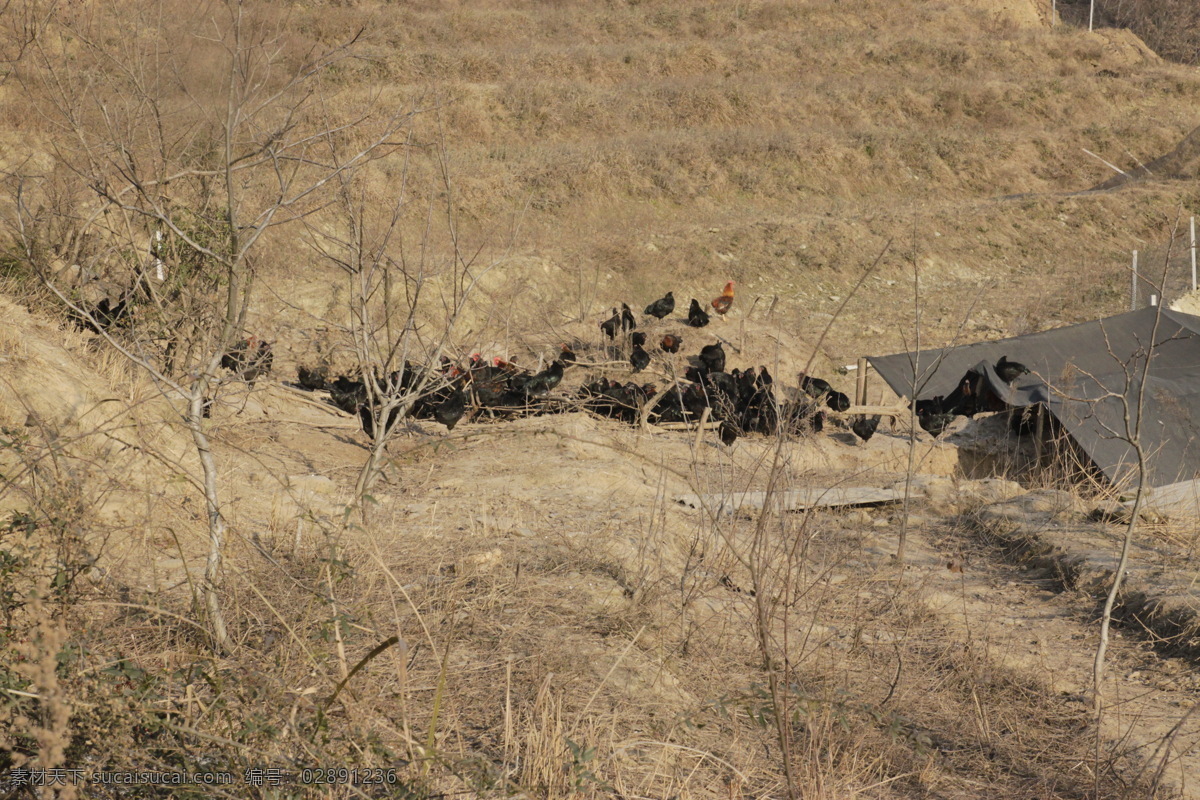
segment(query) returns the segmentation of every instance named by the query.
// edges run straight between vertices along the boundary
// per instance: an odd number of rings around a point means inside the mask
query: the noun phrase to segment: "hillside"
[[[1054,471],[1020,472],[998,417],[936,439],[898,418],[864,442],[832,411],[823,427],[738,437],[607,419],[582,388],[600,377],[668,388],[704,345],[722,342],[732,367],[770,369],[781,408],[802,408],[801,371],[852,394],[857,357],[1037,331],[1127,309],[1129,251],[1139,249],[1150,275],[1172,258],[1163,293],[1172,300],[1184,291],[1180,235],[1197,206],[1200,70],[1163,61],[1130,31],[1051,25],[1048,3],[1035,0],[673,0],[496,2],[86,3],[45,11],[32,0],[5,17],[0,107],[0,693],[0,787],[11,767],[232,773],[226,788],[141,789],[151,797],[1015,798],[1113,800],[1199,796],[1193,650],[1153,634],[1131,613],[1112,641],[1100,715],[1091,708],[1099,607],[1080,586],[977,523],[1028,506],[1048,528],[1089,530],[1089,544],[1117,529],[1089,513],[1103,498]],[[538,371],[570,346],[578,357],[559,385],[523,400],[527,414],[471,407],[451,431],[427,412],[375,441],[325,392],[296,388],[297,366],[375,378],[398,404],[422,394],[387,373],[459,377],[497,359]],[[1160,518],[1136,533],[1161,570],[1194,572],[1194,523]],[[631,376],[625,336],[607,341],[597,325],[626,302],[649,337],[650,368]],[[860,508],[785,509],[788,497],[850,487],[895,490],[896,500]],[[704,329],[685,325],[688,298],[708,302],[734,280],[733,310]],[[227,349],[270,341],[271,373],[249,378]],[[669,289],[680,303],[662,322],[639,312]],[[291,772],[287,786],[255,785],[245,769]],[[102,333],[77,319],[124,302]],[[347,775],[301,773],[315,767],[375,770],[353,787]],[[59,797],[134,797],[95,786]],[[666,333],[685,338],[674,356],[656,346]],[[896,401],[876,378],[868,402]],[[402,371],[447,357],[441,373]],[[767,492],[762,508],[745,505],[744,492]]]

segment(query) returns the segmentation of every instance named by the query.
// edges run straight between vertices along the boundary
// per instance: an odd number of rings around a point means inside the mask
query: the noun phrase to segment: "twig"
[[[332,693],[322,704],[321,708],[322,712],[326,711],[336,699],[342,690],[355,675],[372,660],[389,648],[399,643],[399,635],[393,635],[380,643],[363,657],[335,687]]]

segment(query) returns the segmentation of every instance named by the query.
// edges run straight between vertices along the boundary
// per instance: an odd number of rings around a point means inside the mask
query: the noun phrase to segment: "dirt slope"
[[[1129,628],[1114,647],[1106,715],[1098,723],[1087,704],[1096,606],[967,534],[963,515],[1020,487],[962,480],[955,446],[919,434],[911,465],[932,491],[906,505],[806,514],[726,515],[678,505],[676,495],[781,488],[899,485],[911,464],[904,426],[887,424],[866,444],[839,426],[792,442],[749,436],[726,448],[710,433],[644,431],[577,411],[512,421],[466,420],[451,435],[429,420],[405,427],[362,514],[347,509],[368,445],[357,419],[286,383],[317,354],[349,369],[347,278],[298,233],[268,237],[249,328],[276,343],[275,373],[254,388],[227,380],[205,425],[215,444],[222,514],[230,526],[221,585],[235,647],[214,654],[195,598],[210,547],[194,452],[174,400],[21,283],[20,258],[2,262],[11,283],[0,298],[0,530],[4,665],[3,745],[40,763],[166,770],[344,765],[394,769],[416,796],[770,798],[969,798],[1164,798],[1196,784],[1195,667]],[[584,360],[557,390],[565,397],[587,378],[632,376],[596,325],[620,301],[639,309],[667,289],[706,304],[728,279],[739,287],[729,318],[696,331],[675,317],[640,325],[652,338],[682,333],[686,353],[656,360],[639,379],[665,383],[705,344],[724,341],[731,366],[768,366],[786,396],[804,368],[851,392],[843,367],[865,353],[1022,333],[1123,309],[1127,250],[1165,241],[1176,218],[1196,205],[1191,166],[1200,73],[1165,63],[1127,32],[1051,27],[1044,4],[1025,0],[809,2],[425,2],[296,3],[278,22],[287,50],[336,41],[366,26],[366,59],[348,63],[322,88],[331,109],[376,96],[389,108],[422,102],[412,135],[423,144],[443,140],[447,161],[413,161],[413,204],[448,198],[466,248],[492,265],[448,350],[541,364],[569,341]],[[4,86],[1,159],[53,168],[49,123],[15,82]],[[403,228],[433,262],[452,262],[447,234]],[[369,199],[386,209],[399,176],[382,166],[368,175]],[[1128,170],[1145,161],[1150,174],[1093,192],[1112,172],[1083,149]],[[422,182],[444,165],[450,190]],[[1177,546],[1194,549],[1194,533],[1171,532]],[[868,398],[892,401],[876,382]]]

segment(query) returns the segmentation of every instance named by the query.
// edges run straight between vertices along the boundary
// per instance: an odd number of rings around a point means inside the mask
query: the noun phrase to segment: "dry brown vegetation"
[[[1008,565],[998,544],[965,533],[977,508],[1023,490],[1009,481],[968,481],[969,457],[922,435],[913,451],[922,495],[911,507],[810,513],[690,508],[676,498],[851,485],[903,486],[910,451],[902,424],[861,445],[846,431],[797,440],[748,438],[726,449],[711,435],[640,430],[576,412],[501,423],[476,418],[452,433],[420,421],[375,450],[383,470],[373,487],[361,478],[370,451],[356,420],[283,385],[298,364],[328,359],[336,371],[474,351],[535,363],[571,340],[586,360],[604,360],[598,316],[623,299],[638,309],[665,290],[706,299],[732,278],[740,292],[729,321],[684,334],[688,354],[721,335],[736,365],[765,364],[789,387],[803,368],[851,389],[834,367],[914,343],[913,273],[919,275],[922,346],[1041,330],[1126,308],[1128,249],[1161,247],[1177,219],[1200,205],[1194,154],[1200,72],[1163,60],[1128,30],[1050,26],[1048,2],[883,0],[408,3],[245,3],[256,87],[290,89],[232,139],[235,149],[286,156],[236,182],[239,209],[283,207],[279,220],[239,262],[218,167],[228,122],[227,39],[213,32],[235,2],[63,3],[13,0],[1,6],[0,90],[0,275],[0,766],[234,772],[236,785],[155,796],[291,797],[940,798],[1164,799],[1195,780],[1194,669],[1128,631],[1112,643],[1111,713],[1098,726],[1087,701],[1097,608],[1055,576]],[[187,346],[211,358],[244,329],[276,342],[274,380],[222,385],[211,419],[185,415],[181,392],[68,321],[61,297],[82,305],[121,293],[168,219],[168,263],[177,286],[114,342],[156,366]],[[219,587],[229,641],[214,643],[209,613],[197,603],[211,540],[193,426],[211,439],[226,539]],[[245,768],[337,767],[394,769],[395,786],[253,787],[240,782]],[[220,332],[230,274],[252,287],[244,327]],[[1195,530],[1160,525],[1146,540],[1183,549],[1173,567],[1193,569]],[[386,140],[346,181],[318,180],[383,135]],[[300,88],[287,74],[350,41]],[[199,357],[164,376],[194,389],[204,370]],[[280,207],[283,184],[323,187]],[[684,367],[684,356],[655,361],[654,380]],[[1047,512],[1078,523],[1081,509],[1067,500]],[[1097,191],[1113,174],[1083,148],[1131,173]],[[903,564],[893,560],[900,529],[909,534]],[[364,264],[393,270],[360,280]],[[92,787],[79,796],[131,796]]]
[[[1096,5],[1096,12],[1100,15],[1102,23],[1129,28],[1162,57],[1194,66],[1200,58],[1200,8],[1184,0],[1159,0],[1153,3],[1146,0],[1100,0]]]

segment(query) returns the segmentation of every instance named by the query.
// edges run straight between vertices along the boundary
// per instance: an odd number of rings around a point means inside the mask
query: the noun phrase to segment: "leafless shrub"
[[[1200,6],[1190,0],[1096,0],[1097,13],[1103,14],[1115,25],[1129,28],[1145,41],[1148,46],[1164,58],[1181,63],[1194,65],[1200,61]]]

